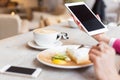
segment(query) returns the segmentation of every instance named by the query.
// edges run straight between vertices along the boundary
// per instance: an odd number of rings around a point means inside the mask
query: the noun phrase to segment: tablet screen
[[[87,32],[96,30],[100,29],[105,28],[101,22],[100,24],[100,22],[91,12],[85,5],[76,5],[72,6],[68,6],[70,9],[79,20],[82,24],[82,25],[89,31]]]
[[[12,72],[24,74],[32,75],[33,73],[36,69],[29,68],[19,67],[12,66],[5,71],[10,72]]]

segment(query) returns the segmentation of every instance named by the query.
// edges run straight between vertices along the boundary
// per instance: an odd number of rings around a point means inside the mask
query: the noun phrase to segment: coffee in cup
[[[35,41],[37,45],[42,46],[49,46],[53,45],[58,41],[61,39],[60,32],[58,32],[54,30],[38,29],[37,29],[33,31],[34,38],[34,42]]]

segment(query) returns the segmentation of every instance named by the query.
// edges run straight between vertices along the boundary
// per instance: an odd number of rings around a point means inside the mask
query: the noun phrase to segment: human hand
[[[100,42],[99,45],[95,46],[93,46],[89,52],[89,57],[91,61],[92,62],[93,62],[96,75],[97,76],[99,80],[120,80],[120,76],[119,78],[118,74],[116,70],[115,61],[115,53],[114,49],[106,44],[107,43]]]
[[[71,15],[73,18],[73,19],[77,25],[78,25],[81,30],[85,32],[85,31],[82,26],[80,22],[74,17],[75,16],[71,14]]]

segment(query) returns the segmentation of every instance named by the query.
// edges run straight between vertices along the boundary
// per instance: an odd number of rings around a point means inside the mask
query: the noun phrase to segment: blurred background
[[[46,27],[50,25],[54,25],[60,23],[68,21],[69,17],[70,19],[71,17],[68,12],[64,5],[64,3],[68,3],[84,1],[91,9],[95,14],[99,14],[100,17],[102,21],[105,25],[119,26],[120,20],[120,0],[0,0],[0,39],[3,39],[12,36],[28,32],[33,30],[37,28],[41,28]]]

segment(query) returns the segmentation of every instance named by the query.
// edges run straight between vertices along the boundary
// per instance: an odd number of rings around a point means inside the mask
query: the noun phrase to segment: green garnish
[[[70,61],[70,58],[68,56],[61,54],[56,54],[56,55],[52,57],[52,60],[57,59],[61,60]]]

